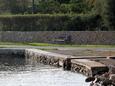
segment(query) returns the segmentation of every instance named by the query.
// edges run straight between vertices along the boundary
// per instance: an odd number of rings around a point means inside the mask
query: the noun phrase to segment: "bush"
[[[70,4],[61,4],[60,7],[60,13],[62,13],[66,14],[71,13],[71,8]]]
[[[43,1],[39,2],[39,3],[36,7],[37,14],[38,13],[44,13],[44,14],[48,13],[52,14],[53,13],[59,13],[60,9],[60,4],[57,2],[53,0],[49,1]]]
[[[93,30],[98,27],[98,22],[99,20],[96,15],[75,15],[59,14],[52,15],[50,14],[39,14],[35,15],[22,15],[6,16],[0,16],[0,27],[1,25],[0,30],[3,31],[73,31],[88,30],[92,30],[92,28],[94,28]]]
[[[68,26],[67,26],[69,30],[78,31],[96,31],[98,27],[98,31],[100,28],[101,18],[97,15],[82,15],[80,16],[75,16],[71,18],[71,21],[69,21]]]

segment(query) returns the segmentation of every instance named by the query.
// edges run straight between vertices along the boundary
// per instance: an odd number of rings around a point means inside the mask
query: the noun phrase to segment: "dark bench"
[[[71,36],[69,35],[67,36],[62,36],[56,37],[53,41],[53,43],[60,44],[67,44],[71,43]]]

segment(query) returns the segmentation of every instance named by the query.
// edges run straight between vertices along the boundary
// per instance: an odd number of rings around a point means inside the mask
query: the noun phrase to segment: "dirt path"
[[[71,50],[73,49],[69,50],[47,50],[51,52],[58,53],[67,55],[78,56],[115,56],[115,50],[114,49],[110,49],[98,48],[99,49],[95,48],[88,48],[90,49],[86,48],[81,48],[83,49],[75,49]]]
[[[33,48],[45,50],[56,53],[68,55],[77,56],[115,56],[115,48],[92,48],[78,47],[62,47],[48,46],[32,46],[26,45],[28,46],[23,45],[25,46],[19,45],[20,46],[14,45],[0,45],[1,48],[28,48],[32,49]]]

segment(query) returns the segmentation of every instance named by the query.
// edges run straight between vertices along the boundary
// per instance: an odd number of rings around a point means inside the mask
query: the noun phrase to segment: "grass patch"
[[[0,45],[10,45],[8,46],[13,45],[15,45],[19,46],[17,45],[22,46],[39,46],[37,47],[42,46],[46,47],[45,46],[59,47],[74,47],[87,48],[115,48],[115,45],[83,45],[69,44],[56,44],[42,43],[31,43],[23,42],[25,43],[13,42],[0,42]]]
[[[93,48],[102,48],[100,47],[105,48],[115,48],[115,45],[84,45],[70,44],[56,44],[42,43],[28,43],[28,45],[35,46],[51,46],[64,47],[80,47]]]
[[[27,43],[14,42],[0,42],[0,45],[27,45]]]

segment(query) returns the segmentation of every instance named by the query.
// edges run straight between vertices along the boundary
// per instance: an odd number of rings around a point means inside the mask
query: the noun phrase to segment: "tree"
[[[60,11],[60,4],[57,2],[53,0],[48,0],[50,1],[42,1],[38,3],[40,4],[38,4],[36,9],[38,13],[59,13]]]
[[[24,14],[24,13],[27,9],[30,2],[30,0],[0,0],[0,11],[2,11],[2,13],[6,12],[10,12],[15,14],[20,13]]]
[[[86,0],[86,3],[90,6],[94,6],[94,5],[96,1],[97,0]],[[102,0],[100,0],[100,1],[101,1]]]
[[[115,0],[96,0],[94,6],[93,11],[94,9],[95,14],[100,15],[102,17],[103,25],[104,28],[108,28],[108,30],[115,30],[115,25],[114,27],[115,23],[115,9],[114,11],[115,7],[114,3],[115,5]]]
[[[7,0],[0,0],[0,13],[4,13],[9,12],[9,9]]]
[[[77,13],[86,13],[90,11],[90,9],[87,4],[86,1],[82,0],[70,0],[71,8],[72,12]]]
[[[69,3],[71,1],[69,0],[54,0],[56,1],[60,3],[60,4],[65,3]]]
[[[107,4],[105,8],[105,10],[104,15],[105,13],[104,19],[105,23],[110,30],[115,30],[115,7],[114,3],[115,5],[115,0],[106,0]]]

